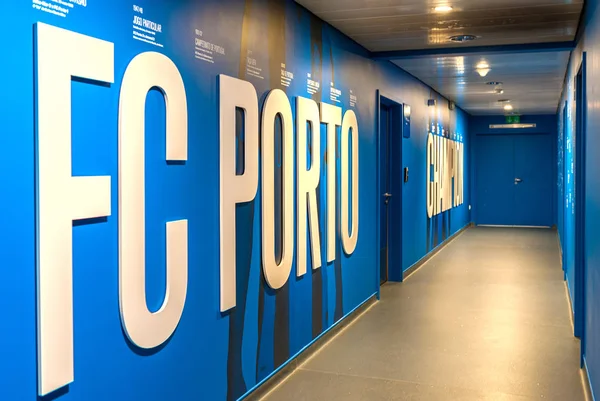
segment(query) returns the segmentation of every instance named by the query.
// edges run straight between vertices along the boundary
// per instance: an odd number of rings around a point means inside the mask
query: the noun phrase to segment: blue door
[[[380,284],[389,281],[402,281],[402,211],[403,169],[402,158],[403,122],[403,105],[381,95],[379,113],[379,159],[380,165],[379,172],[379,187],[381,191],[380,204]]]
[[[513,137],[514,141],[515,163],[515,202],[514,215],[515,225],[528,226],[552,226],[553,220],[553,191],[552,174],[553,162],[552,158],[553,152],[552,139],[550,135],[518,135]]]
[[[553,226],[553,198],[552,175],[553,147],[551,135],[481,135],[477,136],[476,162],[477,166],[476,173],[477,214],[476,223],[480,225],[525,226]]]
[[[380,237],[381,241],[380,252],[380,283],[382,284],[388,281],[389,277],[389,237],[390,215],[390,203],[392,195],[391,182],[391,145],[391,112],[388,106],[381,104],[380,109],[380,138],[381,156],[380,160],[381,164],[380,169],[381,173],[380,182],[382,194],[382,203],[380,229]]]
[[[477,136],[476,151],[477,168],[475,172],[477,193],[477,224],[484,225],[515,225],[513,212],[514,208],[514,145],[512,136],[501,136],[481,135]]]

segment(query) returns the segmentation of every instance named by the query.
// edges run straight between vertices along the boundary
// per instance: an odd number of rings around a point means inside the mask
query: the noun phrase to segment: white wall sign
[[[308,159],[307,136],[307,123],[309,124],[312,133],[320,131],[320,117],[318,105],[313,101],[298,96],[296,100],[297,118],[296,132],[297,138],[297,157],[298,161],[297,172],[297,206],[298,210],[297,225],[297,277],[303,276],[307,270],[307,214],[310,228],[310,246],[312,259],[312,269],[318,269],[321,265],[321,245],[317,204],[317,188],[320,180],[321,166],[321,157],[310,157],[310,166],[305,163]],[[320,155],[320,136],[312,134],[310,138],[310,155]]]
[[[38,387],[40,395],[44,395],[74,381],[73,330],[72,239],[72,221],[111,215],[111,177],[72,177],[71,160],[71,78],[78,77],[109,83],[114,82],[114,47],[111,43],[40,23],[37,27],[37,138],[38,144],[37,177],[37,293],[38,341]]]
[[[294,219],[293,204],[294,200],[293,173],[293,151],[294,147],[293,136],[293,120],[292,111],[289,100],[283,91],[277,89],[271,91],[266,98],[262,115],[262,231],[262,262],[265,279],[269,286],[274,289],[278,289],[284,286],[288,279],[292,268],[294,243]],[[275,125],[277,116],[281,117],[282,131],[282,196],[282,251],[281,260],[277,262],[275,252],[275,243],[276,239],[275,228]]]
[[[536,123],[517,123],[513,124],[490,124],[489,127],[491,129],[519,129],[534,128],[538,127]]]
[[[327,171],[327,197],[328,201],[327,206],[327,262],[331,262],[335,260],[336,255],[335,244],[335,235],[336,209],[335,198],[336,194],[335,190],[336,168],[335,152],[336,136],[336,127],[342,125],[342,112],[341,108],[325,103],[320,103],[321,117],[321,122],[327,126],[327,148],[333,150],[326,153]]]
[[[257,93],[253,85],[248,82],[223,75],[219,75],[220,143],[220,311],[226,311],[235,306],[236,282],[236,204],[251,201],[255,198],[258,186],[259,156],[259,114]],[[244,174],[236,175],[236,108],[243,110],[245,124],[244,128],[245,136],[244,157],[245,165],[243,169]]]
[[[464,201],[464,147],[463,143],[428,133],[426,152],[427,156],[427,166],[426,170],[427,180],[427,214],[429,218],[455,207],[462,205]]]
[[[78,77],[108,83],[114,83],[114,44],[40,23],[36,33],[37,68],[37,141],[38,145],[36,218],[37,227],[38,392],[42,397],[74,381],[73,326],[72,221],[111,215],[111,177],[73,177],[71,171],[71,78]],[[320,123],[327,125],[327,261],[335,261],[336,217],[336,130],[341,126],[341,212],[337,227],[345,253],[351,255],[356,249],[359,224],[359,135],[356,114],[351,110],[342,115],[342,108],[297,97],[297,120],[295,126],[289,99],[282,90],[273,90],[268,95],[262,115],[262,245],[263,267],[268,284],[275,289],[282,287],[289,279],[294,255],[294,232],[297,236],[298,276],[306,274],[308,229],[313,269],[320,268],[321,261],[316,192],[320,176]],[[187,99],[184,83],[178,68],[167,56],[147,51],[135,57],[127,68],[122,81],[119,103],[119,300],[122,324],[127,337],[140,348],[153,348],[161,345],[174,333],[183,312],[187,293],[188,267],[188,220],[166,222],[166,293],[163,304],[157,312],[150,312],[145,301],[145,104],[148,91],[156,87],[163,93],[166,107],[166,160],[187,161],[188,131]],[[250,83],[222,75],[219,79],[220,165],[220,311],[226,311],[236,306],[236,253],[235,212],[237,204],[254,200],[258,189],[259,153],[259,110],[256,90]],[[275,259],[274,126],[277,115],[283,123],[283,219],[283,250],[281,260]],[[245,113],[245,164],[243,174],[236,174],[236,107]],[[297,151],[296,200],[294,196],[294,147]],[[309,147],[313,156],[309,166],[306,161]],[[299,219],[294,231],[294,205]],[[309,145],[307,125],[311,131]]]
[[[318,233],[318,211],[316,207],[316,188],[319,183],[320,160],[313,156],[310,168],[306,164],[307,143],[306,123],[310,123],[313,132],[320,132],[320,123],[327,124],[327,149],[333,150],[327,152],[327,262],[335,260],[336,220],[336,171],[335,148],[337,126],[341,128],[341,217],[337,227],[345,253],[351,255],[355,250],[358,238],[359,214],[358,125],[356,115],[349,109],[342,118],[342,108],[321,103],[319,120],[318,105],[311,99],[297,97],[296,147],[297,153],[297,214],[299,219],[296,233],[298,262],[296,275],[301,276],[306,273],[307,243],[307,213],[311,236],[311,251],[313,268],[320,268],[320,239]],[[254,87],[246,81],[220,75],[221,185],[221,312],[226,311],[236,306],[235,237],[235,204],[254,200],[257,191],[258,157],[258,104]],[[290,102],[283,91],[276,89],[268,94],[262,114],[262,247],[263,269],[267,283],[274,289],[282,288],[290,277],[294,251],[293,186],[293,134],[294,126]],[[274,152],[275,118],[278,114],[281,118],[283,141],[283,221],[283,248],[281,260],[277,262],[275,257]],[[246,162],[243,175],[235,176],[235,108],[242,108],[246,116]],[[312,134],[310,147],[315,152],[320,149],[318,136]],[[352,220],[352,228],[349,233],[350,215]],[[352,193],[349,183],[352,178]],[[239,185],[230,185],[236,181]]]
[[[157,312],[151,313],[146,304],[145,275],[145,151],[145,109],[147,93],[154,87],[159,88],[165,98],[166,112],[166,161],[187,161],[188,127],[187,100],[182,78],[177,68],[169,58],[156,52],[146,52],[135,57],[127,67],[121,88],[119,110],[119,299],[121,318],[125,332],[131,341],[139,347],[147,349],[159,346],[171,336],[178,324],[186,300],[188,269],[188,224],[187,220],[166,222],[167,265],[166,270],[166,293],[163,304]]]

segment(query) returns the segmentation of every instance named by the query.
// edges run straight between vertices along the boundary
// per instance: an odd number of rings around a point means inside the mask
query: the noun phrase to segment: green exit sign
[[[521,122],[520,117],[519,115],[510,115],[506,116],[506,123],[509,124],[518,124]]]

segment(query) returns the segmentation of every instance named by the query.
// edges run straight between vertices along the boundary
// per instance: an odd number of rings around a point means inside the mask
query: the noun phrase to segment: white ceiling
[[[302,5],[337,28],[372,52],[414,50],[424,49],[434,53],[439,49],[574,41],[584,0],[296,0]],[[472,114],[500,114],[505,111],[496,103],[499,98],[511,99],[517,113],[527,114],[556,112],[569,57],[569,51],[508,54],[494,53],[492,48],[489,53],[465,56],[434,56],[417,58],[402,58],[400,54],[393,62],[428,84]],[[481,78],[475,71],[475,66],[483,58],[492,68],[487,77]],[[492,94],[493,88],[484,84],[488,81],[503,81],[505,93],[501,95]],[[473,42],[457,43],[449,40],[450,36],[466,34],[478,36]],[[454,8],[450,13],[436,13],[434,7],[448,4]]]
[[[469,34],[481,37],[466,45],[489,45],[571,41],[576,32],[584,0],[296,0],[318,16],[336,27],[371,51],[398,50],[466,46],[452,42],[447,38],[454,35]],[[449,13],[435,13],[434,8],[440,5],[451,5],[454,10]]]
[[[419,78],[472,114],[504,114],[503,105],[497,100],[510,99],[515,112],[521,114],[543,114],[556,112],[559,101],[570,52],[561,52],[502,54],[421,58],[398,60],[393,62],[411,74]],[[476,71],[476,65],[483,61],[491,67],[487,76],[481,77]],[[486,84],[491,81],[500,81],[504,94],[495,94],[495,86]]]

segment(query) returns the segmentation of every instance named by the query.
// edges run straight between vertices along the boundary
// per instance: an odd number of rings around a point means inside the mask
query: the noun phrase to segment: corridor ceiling
[[[555,49],[551,46],[541,52],[528,52],[540,44],[566,43],[575,39],[584,0],[326,0],[296,0],[302,5],[368,49],[376,57],[388,59],[434,88],[472,114],[505,114],[503,106],[497,100],[510,99],[516,114],[551,113],[556,112],[570,52],[560,45]],[[515,53],[495,51],[504,45],[525,45],[526,49]],[[450,37],[471,34],[475,40],[455,43]],[[486,64],[490,66],[485,77],[477,72],[477,67]],[[501,86],[485,85],[491,81],[503,82]],[[478,47],[476,52],[469,51],[469,47]],[[441,7],[453,7],[444,13]],[[504,90],[499,94],[495,89]]]
[[[441,57],[435,57],[395,60],[396,64],[413,75],[418,77],[448,98],[453,100],[472,115],[504,114],[505,100],[509,100],[515,112],[522,114],[546,114],[556,112],[560,97],[570,53],[570,51],[554,52],[510,54],[503,53],[497,54]],[[481,77],[476,71],[476,66],[483,61],[490,66],[490,71],[486,77]],[[488,84],[488,82],[503,82],[498,87],[504,93],[496,93],[497,86]]]

